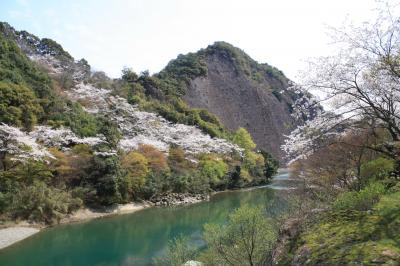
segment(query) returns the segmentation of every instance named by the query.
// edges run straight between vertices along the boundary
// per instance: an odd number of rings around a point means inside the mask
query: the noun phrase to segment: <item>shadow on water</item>
[[[270,185],[259,188],[239,191],[218,193],[212,197],[210,201],[186,206],[163,208],[150,208],[136,213],[105,218],[77,224],[63,225],[48,229],[22,242],[0,251],[0,265],[148,265],[154,257],[162,254],[169,240],[180,235],[188,236],[191,243],[201,248],[204,244],[201,238],[204,223],[224,223],[228,215],[235,209],[246,204],[254,206],[263,206],[270,217],[274,217],[285,210],[287,204],[281,194],[289,192],[279,188],[287,188],[286,182],[290,181],[287,171],[281,171]]]

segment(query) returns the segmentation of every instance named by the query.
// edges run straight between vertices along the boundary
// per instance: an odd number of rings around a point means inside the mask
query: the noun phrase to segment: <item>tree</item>
[[[185,153],[183,149],[177,146],[171,146],[169,150],[168,159],[168,163],[172,171],[179,174],[182,173],[186,172],[188,169],[192,168],[191,162],[185,158]]]
[[[168,165],[166,157],[161,151],[157,150],[154,146],[145,144],[140,144],[138,150],[141,154],[145,156],[148,161],[149,166],[151,170],[157,173],[159,173],[168,170]]]
[[[206,155],[202,157],[199,163],[200,171],[201,175],[202,175],[207,178],[209,183],[214,187],[218,185],[221,181],[221,180],[227,173],[228,169],[228,165],[220,158],[214,155]]]
[[[168,247],[166,253],[162,257],[158,258],[154,261],[155,265],[166,266],[172,266],[183,265],[187,262],[195,258],[197,254],[197,249],[192,246],[188,243],[188,238],[182,237],[175,238],[168,243]]]
[[[267,152],[263,150],[260,151],[260,152],[264,158],[265,165],[264,172],[266,180],[268,180],[272,178],[272,176],[276,174],[278,170],[279,166],[279,161],[275,159],[272,155]]]
[[[200,260],[204,262],[208,265],[235,265],[239,266],[246,265],[265,265],[269,258],[277,237],[276,229],[271,220],[267,219],[264,215],[262,209],[257,207],[242,206],[229,216],[228,223],[224,225],[205,224],[204,238],[207,244],[207,250]]]
[[[101,117],[100,122],[99,120],[100,126],[99,133],[103,134],[110,147],[111,148],[115,148],[121,138],[121,133],[118,128],[118,125],[114,122],[109,119],[111,118],[105,117]]]
[[[114,155],[110,156],[96,155],[94,158],[92,167],[89,178],[90,185],[94,187],[96,191],[96,195],[99,201],[103,204],[112,204],[117,202],[120,200],[120,196],[119,185],[121,180],[124,176],[118,157]]]
[[[321,111],[314,120],[310,120],[292,132],[288,138],[283,148],[294,160],[303,158],[313,153],[322,143],[326,145],[326,140],[341,141],[342,133],[350,130],[370,129],[372,134],[376,134],[380,130],[385,130],[389,137],[377,145],[368,145],[368,148],[379,152],[400,162],[400,151],[399,147],[400,131],[400,19],[391,15],[394,7],[381,8],[377,19],[372,23],[365,23],[358,27],[351,24],[340,29],[333,29],[333,38],[339,46],[339,51],[334,56],[322,57],[312,62],[301,85],[295,85],[289,88],[299,95],[309,96],[309,92],[318,91],[323,94],[318,102],[323,102],[332,107],[333,112]],[[298,115],[307,111],[311,105],[318,103],[313,99],[309,100],[299,99],[294,113]],[[400,163],[398,164],[398,172],[400,169]]]
[[[246,150],[251,150],[255,148],[256,146],[256,145],[253,141],[251,136],[248,131],[244,128],[239,128],[235,133],[233,137],[233,142],[242,148]]]
[[[30,131],[36,123],[39,115],[43,113],[43,108],[39,105],[39,101],[31,90],[25,86],[10,83],[1,81],[0,84],[0,122],[18,126]]]
[[[146,182],[146,178],[149,172],[148,164],[148,160],[141,154],[137,152],[130,152],[122,158],[121,163],[122,168],[127,171],[127,178],[129,178],[127,185],[133,190],[136,191],[142,187]]]
[[[45,158],[51,158],[52,156],[44,147],[35,142],[35,139],[19,129],[5,124],[0,124],[0,165],[4,171],[8,170],[11,166],[10,165],[11,162],[19,162],[23,162],[29,159],[32,160],[45,160]]]
[[[132,83],[138,80],[138,76],[131,68],[125,67],[124,67],[122,71],[122,79],[127,82]]]

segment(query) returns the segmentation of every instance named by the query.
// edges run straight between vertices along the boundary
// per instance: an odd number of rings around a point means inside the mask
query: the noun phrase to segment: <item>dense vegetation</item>
[[[303,202],[307,199],[313,203],[313,207],[304,209],[294,218],[300,225],[297,232],[286,236],[287,242],[285,248],[281,248],[280,265],[399,265],[400,259],[400,200],[399,196],[400,178],[400,129],[398,104],[400,92],[399,85],[400,74],[399,69],[399,19],[391,15],[389,5],[379,10],[377,20],[357,26],[351,24],[333,32],[335,40],[340,44],[338,53],[333,56],[320,58],[314,61],[310,66],[303,89],[307,91],[317,88],[327,93],[321,100],[332,104],[334,112],[322,112],[312,121],[294,131],[289,137],[285,148],[294,158],[291,165],[295,175],[302,179],[305,185],[302,196]]]
[[[20,161],[12,150],[7,148],[15,145],[4,138],[0,144],[6,148],[0,150],[0,220],[19,219],[50,223],[56,222],[67,214],[85,205],[95,206],[129,202],[133,200],[149,200],[172,192],[201,194],[217,190],[232,189],[266,183],[277,170],[278,164],[268,153],[255,151],[255,145],[246,129],[240,129],[236,132],[230,132],[225,129],[215,116],[205,110],[189,108],[179,97],[190,80],[197,76],[206,74],[206,66],[196,55],[181,56],[159,74],[152,77],[143,72],[140,76],[125,68],[120,79],[111,80],[103,72],[95,72],[87,81],[99,87],[109,89],[115,94],[128,99],[130,103],[139,105],[142,109],[156,112],[173,122],[197,126],[210,135],[226,138],[243,148],[243,156],[239,154],[228,155],[212,154],[187,155],[180,147],[171,146],[166,154],[149,145],[141,145],[138,149],[128,152],[118,150],[117,145],[121,135],[116,124],[101,115],[94,115],[86,112],[80,103],[71,101],[63,96],[63,90],[68,90],[75,84],[73,73],[67,72],[50,76],[41,67],[29,60],[13,40],[0,33],[0,122],[19,127],[26,131],[30,131],[37,125],[48,125],[54,128],[62,126],[69,128],[80,137],[89,137],[101,134],[107,142],[91,146],[84,144],[74,144],[66,148],[54,147],[49,149],[51,156],[43,160],[32,157]],[[40,49],[46,53],[67,60],[73,60],[55,41],[45,39],[40,41]],[[87,62],[81,60],[78,64],[88,66]]]
[[[128,99],[133,104],[138,104],[143,110],[156,112],[168,120],[176,123],[180,123],[197,126],[206,133],[214,137],[219,137],[231,140],[232,136],[228,130],[222,125],[216,116],[203,109],[194,109],[189,107],[182,99],[187,90],[191,80],[202,76],[206,76],[208,71],[206,61],[208,57],[215,54],[223,60],[229,60],[231,64],[235,67],[237,71],[247,76],[255,82],[261,82],[272,83],[272,91],[280,101],[282,98],[280,91],[273,88],[278,87],[287,86],[288,80],[281,71],[267,64],[259,64],[241,50],[225,42],[216,42],[216,43],[196,53],[189,53],[185,55],[180,55],[169,63],[161,72],[152,76],[146,71],[138,75],[128,68],[125,68],[121,79],[117,82],[109,80],[103,75],[103,78],[97,75],[97,84],[101,87],[110,88],[117,94]]]
[[[59,84],[40,69],[24,55],[15,42],[6,38],[0,33],[0,118],[0,122],[21,127],[29,131],[37,124],[48,124],[54,126],[58,126],[63,125],[69,127],[76,133],[81,136],[93,136],[100,132],[101,125],[95,117],[83,111],[82,107],[77,103],[73,103],[62,96],[57,91]]]
[[[259,219],[241,209],[231,216],[224,227],[206,225],[204,237],[207,243],[206,251],[183,253],[182,242],[172,243],[166,258],[172,258],[180,264],[184,262],[176,259],[198,260],[207,265],[400,265],[400,116],[398,107],[400,96],[399,80],[400,76],[400,34],[398,17],[392,17],[389,4],[379,11],[376,21],[358,26],[350,25],[334,32],[334,40],[340,44],[338,54],[328,57],[322,57],[311,63],[305,78],[304,86],[297,85],[292,88],[299,95],[321,90],[327,95],[315,102],[325,101],[334,108],[331,112],[320,109],[309,121],[292,132],[282,148],[288,153],[292,175],[300,181],[296,189],[290,192],[291,207],[285,217],[277,224],[282,224],[272,254],[268,248],[275,239],[273,228],[265,217]],[[257,238],[253,237],[251,242],[245,240],[252,232],[263,231],[258,226],[263,221],[265,241],[262,255],[270,254],[269,259],[255,259],[251,256],[243,257],[252,249],[256,255]],[[311,105],[300,98],[293,110],[294,114],[303,115]],[[243,146],[251,147],[251,143],[236,142]],[[248,224],[249,219],[258,223]],[[167,259],[165,265],[171,265]]]

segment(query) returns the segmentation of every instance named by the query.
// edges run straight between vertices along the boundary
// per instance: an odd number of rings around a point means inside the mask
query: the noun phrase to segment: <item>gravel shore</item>
[[[30,236],[39,232],[41,230],[40,229],[28,227],[8,227],[10,228],[0,229],[0,249],[2,249],[15,243],[29,237]]]

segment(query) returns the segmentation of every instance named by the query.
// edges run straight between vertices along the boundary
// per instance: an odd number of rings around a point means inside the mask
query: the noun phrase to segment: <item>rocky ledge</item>
[[[170,194],[161,195],[157,196],[150,200],[153,202],[155,206],[170,206],[175,205],[190,204],[199,202],[204,201],[208,201],[211,197],[207,194],[201,194],[181,193],[168,193]]]

